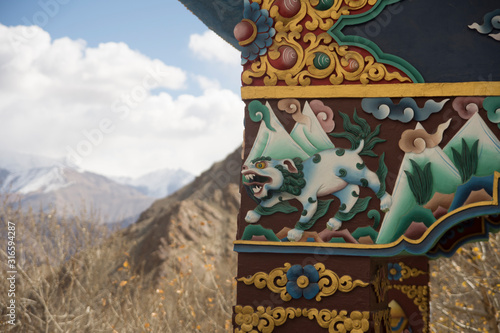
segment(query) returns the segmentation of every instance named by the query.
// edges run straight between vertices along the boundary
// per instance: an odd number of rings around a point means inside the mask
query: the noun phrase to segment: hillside
[[[226,258],[233,255],[232,250],[232,245],[236,232],[236,219],[239,208],[239,188],[241,161],[241,149],[237,149],[224,160],[217,163],[187,185],[170,196],[156,201],[146,210],[141,214],[137,222],[127,228],[124,232],[125,239],[132,244],[130,254],[136,270],[143,270],[156,276],[162,276],[173,267],[165,266],[166,258],[190,255],[192,260],[198,263],[203,259],[203,250],[208,257]]]
[[[232,307],[235,303],[236,255],[232,250],[239,204],[240,153],[240,148],[171,196],[154,202],[140,217],[136,223],[113,233],[108,228],[77,218],[69,218],[68,223],[61,225],[54,213],[42,214],[37,218],[5,205],[0,206],[0,228],[7,229],[7,220],[16,222],[17,243],[22,250],[17,262],[16,299],[17,309],[16,326],[5,327],[8,332],[222,332],[231,332]],[[442,259],[433,261],[431,291],[432,296],[431,317],[432,330],[438,332],[446,326],[462,332],[474,332],[485,319],[494,322],[499,303],[497,274],[498,266],[500,234],[496,234],[486,243],[468,245],[451,259]],[[0,272],[0,305],[9,303],[7,271]],[[6,262],[5,241],[0,238],[0,260]],[[0,307],[0,316],[7,317],[7,309]],[[77,254],[68,259],[68,253],[75,253],[77,249]]]
[[[140,213],[147,209],[155,199],[174,192],[193,179],[192,175],[181,169],[175,170],[165,169],[156,171],[136,178],[108,177],[91,172],[80,170],[76,167],[64,164],[57,160],[41,156],[32,155],[9,151],[0,151],[0,197],[8,195],[10,203],[17,207],[18,203],[26,212],[30,207],[36,210],[50,211],[55,207],[66,216],[77,216],[81,211],[93,212],[93,216],[98,217],[98,222],[126,226],[136,221]]]

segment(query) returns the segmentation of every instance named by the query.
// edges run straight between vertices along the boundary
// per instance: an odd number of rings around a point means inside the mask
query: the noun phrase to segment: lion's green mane
[[[279,191],[283,192],[287,192],[297,196],[301,194],[301,190],[305,187],[306,183],[304,177],[302,159],[298,158],[292,159],[298,171],[297,173],[293,173],[289,172],[286,168],[281,165],[277,165],[275,168],[279,170],[283,175],[283,183],[279,190]]]

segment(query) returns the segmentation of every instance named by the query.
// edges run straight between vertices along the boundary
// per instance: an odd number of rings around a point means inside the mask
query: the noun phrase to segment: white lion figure
[[[340,213],[349,213],[359,198],[359,186],[368,187],[380,198],[380,210],[388,211],[392,202],[391,196],[386,192],[381,190],[380,181],[377,174],[367,168],[359,155],[363,148],[363,140],[356,150],[347,150],[340,148],[333,148],[322,151],[305,160],[299,158],[276,160],[269,157],[259,157],[244,165],[242,170],[243,184],[249,187],[256,198],[260,200],[259,205],[265,208],[269,208],[283,201],[297,199],[303,206],[302,214],[294,229],[289,230],[287,237],[290,241],[299,241],[302,237],[305,226],[315,214],[318,207],[318,197],[331,194],[340,199]],[[245,220],[249,223],[257,223],[262,215],[254,210],[249,210],[246,215]],[[327,223],[327,228],[331,230],[338,230],[343,223],[338,219],[332,216]]]

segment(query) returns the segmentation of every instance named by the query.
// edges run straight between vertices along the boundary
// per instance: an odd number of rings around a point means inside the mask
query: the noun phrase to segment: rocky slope
[[[224,160],[215,164],[208,170],[169,197],[156,201],[146,210],[141,214],[138,221],[124,230],[125,241],[130,243],[130,253],[135,270],[158,277],[166,276],[175,266],[176,270],[191,267],[213,267],[209,265],[228,265],[227,258],[234,256],[232,249],[232,243],[236,234],[236,221],[239,208],[240,195],[239,191],[241,160],[241,149],[237,149]]]

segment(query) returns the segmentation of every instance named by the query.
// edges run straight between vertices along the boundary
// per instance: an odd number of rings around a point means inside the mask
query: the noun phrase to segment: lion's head
[[[298,158],[291,159],[275,160],[269,157],[263,156],[251,161],[249,165],[244,165],[242,170],[243,180],[243,184],[251,189],[254,196],[262,201],[271,198],[276,193],[287,192],[296,196],[300,195],[302,189],[306,183],[304,178],[302,160]]]

